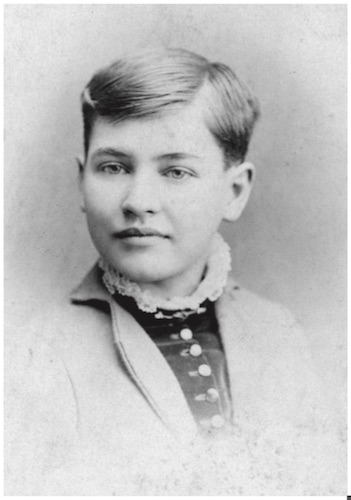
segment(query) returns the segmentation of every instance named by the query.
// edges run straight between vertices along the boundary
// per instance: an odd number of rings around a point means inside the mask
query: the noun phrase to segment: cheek
[[[179,230],[190,239],[190,243],[196,244],[196,240],[204,241],[212,236],[214,232],[216,232],[222,220],[223,206],[223,200],[211,197],[203,198],[194,198],[190,201],[186,200],[178,210],[173,210],[174,217]]]
[[[90,197],[87,201],[85,208],[85,212],[87,224],[91,235],[96,245],[101,239],[101,241],[105,239],[106,235],[110,233],[113,226],[113,219],[114,221],[113,212],[106,205],[106,203],[101,203],[100,201]]]
[[[111,195],[107,192],[92,186],[87,185],[83,192],[86,214],[90,219],[101,220],[108,219],[114,212],[116,208],[117,202],[116,197]]]
[[[176,200],[170,200],[170,206],[177,207],[177,213],[182,213],[183,218],[189,218],[189,224],[192,220],[195,225],[199,220],[207,221],[207,219],[210,221],[220,219],[224,210],[226,202],[225,194],[218,185],[213,184],[213,186],[208,187],[208,188],[197,192],[196,190],[191,191],[184,197],[176,202]]]

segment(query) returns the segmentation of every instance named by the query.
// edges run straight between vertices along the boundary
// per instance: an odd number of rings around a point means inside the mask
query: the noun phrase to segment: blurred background
[[[5,6],[5,233],[6,327],[10,335],[34,315],[41,312],[44,300],[59,298],[78,283],[97,258],[89,238],[83,215],[79,209],[76,156],[82,153],[82,129],[79,98],[82,89],[95,70],[134,50],[164,46],[180,46],[232,66],[254,90],[261,102],[262,117],[255,132],[248,158],[257,166],[257,178],[251,200],[241,220],[236,225],[223,225],[223,233],[233,249],[233,274],[242,285],[288,307],[305,327],[319,371],[338,411],[344,412],[346,321],[346,5],[23,5]]]

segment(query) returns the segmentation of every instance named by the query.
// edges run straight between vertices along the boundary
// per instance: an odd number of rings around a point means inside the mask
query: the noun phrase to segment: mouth
[[[145,227],[146,228],[139,228],[131,227],[133,228],[128,228],[119,232],[115,233],[114,236],[120,239],[124,239],[134,237],[142,238],[145,237],[153,237],[168,238],[167,236],[158,231],[154,229]]]

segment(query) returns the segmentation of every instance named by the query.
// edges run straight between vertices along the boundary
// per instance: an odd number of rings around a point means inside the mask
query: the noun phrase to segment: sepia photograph
[[[345,496],[347,492],[347,229],[347,4],[20,4],[5,6],[4,189],[5,262],[4,417],[4,484],[6,496]]]

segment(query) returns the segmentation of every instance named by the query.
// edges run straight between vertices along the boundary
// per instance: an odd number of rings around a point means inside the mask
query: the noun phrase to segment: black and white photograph
[[[347,496],[347,25],[347,4],[10,4],[4,6],[4,130],[4,275],[5,279],[4,400],[4,495],[14,496]]]

